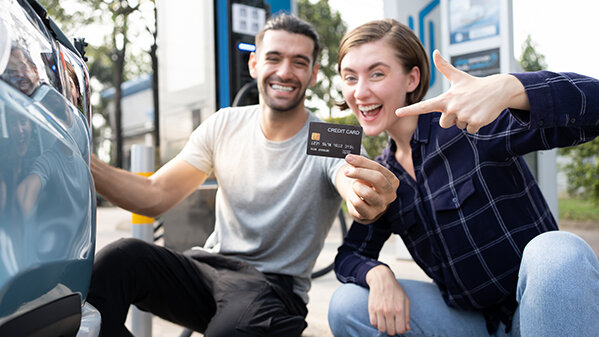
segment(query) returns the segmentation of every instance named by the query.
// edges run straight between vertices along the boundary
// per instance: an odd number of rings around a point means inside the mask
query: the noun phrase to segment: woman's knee
[[[520,268],[518,284],[518,299],[522,296],[524,289],[530,292],[535,292],[537,297],[549,293],[554,295],[566,292],[571,296],[577,292],[575,285],[581,283],[581,291],[585,280],[595,278],[599,269],[599,262],[594,252],[586,242],[576,235],[568,232],[558,231],[542,233],[529,242],[525,248]]]
[[[540,234],[529,242],[526,246],[524,250],[522,262],[523,267],[529,267],[533,269],[541,267],[545,273],[552,270],[564,272],[564,269],[573,268],[583,262],[590,260],[596,260],[597,258],[591,247],[582,239],[573,233],[561,231],[551,231]]]
[[[336,290],[332,296],[329,304],[328,317],[329,324],[334,336],[343,336],[348,334],[343,333],[343,330],[353,325],[351,322],[360,321],[364,311],[366,315],[367,320],[368,300],[369,291],[363,287],[353,284],[344,284]]]

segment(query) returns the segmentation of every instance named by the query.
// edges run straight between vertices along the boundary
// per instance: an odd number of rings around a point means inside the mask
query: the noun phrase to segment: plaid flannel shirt
[[[489,332],[495,332],[501,320],[510,329],[512,316],[517,304],[515,297],[519,266],[524,248],[530,240],[541,233],[557,229],[557,225],[541,192],[522,156],[533,151],[570,146],[591,140],[599,134],[599,80],[572,73],[537,72],[513,74],[524,84],[530,103],[530,111],[506,110],[492,123],[473,135],[457,128],[442,129],[438,124],[440,113],[421,114],[411,144],[416,181],[409,175],[394,158],[396,146],[393,140],[376,160],[393,172],[400,181],[396,199],[381,218],[373,224],[365,225],[354,222],[338,252],[335,262],[335,271],[340,282],[351,282],[367,287],[365,275],[373,267],[383,262],[376,261],[382,246],[392,233],[400,234],[414,260],[439,287],[446,303],[453,307],[481,311],[485,316]]]

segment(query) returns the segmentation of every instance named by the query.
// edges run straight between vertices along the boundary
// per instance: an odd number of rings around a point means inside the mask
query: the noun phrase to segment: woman
[[[376,135],[384,131],[390,135],[390,144],[376,160],[396,174],[400,181],[396,199],[379,220],[369,225],[354,222],[335,260],[337,278],[345,284],[331,298],[328,321],[335,336],[370,336],[404,334],[408,336],[549,336],[556,335],[591,336],[599,330],[599,263],[592,249],[580,238],[570,233],[556,231],[557,225],[532,175],[521,156],[530,152],[589,141],[599,134],[599,81],[579,75],[544,72],[475,78],[455,69],[435,53],[435,65],[452,83],[451,89],[439,97],[403,108],[422,99],[428,87],[429,67],[425,50],[409,28],[393,20],[380,20],[367,23],[348,33],[341,42],[338,59],[345,105],[352,109],[367,135]],[[377,259],[382,246],[392,233],[399,234],[416,262],[435,283],[396,279],[392,271]]]

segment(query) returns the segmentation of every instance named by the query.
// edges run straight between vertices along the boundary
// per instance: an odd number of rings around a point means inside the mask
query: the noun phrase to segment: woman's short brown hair
[[[406,73],[410,72],[413,67],[417,66],[420,70],[420,82],[417,88],[413,92],[406,94],[406,105],[415,103],[423,99],[429,87],[430,71],[430,64],[426,51],[418,38],[410,28],[403,24],[393,19],[386,19],[384,20],[374,20],[359,26],[346,34],[341,41],[338,53],[338,70],[340,73],[341,62],[350,49],[361,45],[367,43],[385,39],[394,50]],[[348,108],[347,102],[343,101],[337,105],[343,110]]]

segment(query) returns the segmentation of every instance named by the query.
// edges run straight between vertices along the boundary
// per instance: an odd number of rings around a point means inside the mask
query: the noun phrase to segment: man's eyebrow
[[[304,59],[307,63],[311,64],[312,62],[312,60],[307,56],[302,54],[298,54],[293,57]]]
[[[292,56],[294,58],[300,58],[304,60],[309,63],[313,62],[312,61],[309,57],[303,54],[297,54]],[[281,57],[284,55],[280,52],[276,51],[269,51],[265,53],[265,56],[277,56]]]

